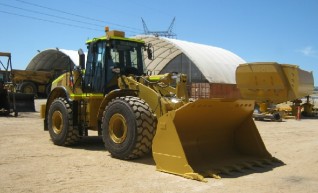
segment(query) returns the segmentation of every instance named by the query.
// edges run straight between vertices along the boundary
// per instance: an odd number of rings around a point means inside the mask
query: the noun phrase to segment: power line
[[[29,16],[21,14],[14,13],[0,10],[0,12],[11,15],[13,15],[17,16],[31,19],[35,20],[48,22],[57,24],[64,25],[70,27],[74,27],[84,29],[98,31],[102,31],[99,29],[100,30],[96,29],[83,26],[76,25],[72,24],[65,23],[51,20],[38,18],[36,17]]]
[[[100,27],[104,27],[105,26],[90,23],[77,20],[67,18],[59,16],[49,14],[45,13],[32,10],[23,8],[10,5],[2,3],[0,3],[0,5],[10,7],[12,8],[21,10],[29,12],[38,14],[43,15],[44,15],[56,18],[70,21],[84,24]]]
[[[138,30],[137,34],[138,33],[142,32],[142,30],[137,28],[135,28],[128,26],[122,25],[107,21],[105,21],[93,18],[80,15],[56,9],[48,7],[33,3],[27,2],[23,0],[15,0],[15,1],[26,4],[41,8],[56,12],[57,12],[69,15],[81,18],[88,20],[90,20],[103,23],[109,23],[109,24],[125,28],[134,30]],[[135,33],[137,32],[135,31],[129,31]],[[130,30],[125,30],[128,31]]]

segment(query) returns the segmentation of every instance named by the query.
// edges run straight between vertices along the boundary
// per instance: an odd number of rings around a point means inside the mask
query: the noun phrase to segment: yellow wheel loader
[[[152,58],[153,52],[151,45],[147,45],[141,40],[125,38],[123,32],[106,30],[106,36],[87,41],[88,51],[86,66],[84,55],[80,49],[80,67],[62,75],[52,82],[52,89],[45,106],[44,121],[44,129],[49,131],[50,136],[54,144],[62,146],[72,145],[76,143],[91,130],[97,131],[102,137],[106,148],[114,158],[127,160],[141,157],[151,151],[158,170],[205,182],[205,177],[212,177],[219,178],[221,174],[227,174],[232,171],[240,171],[258,166],[268,165],[276,161],[266,149],[252,118],[254,100],[202,99],[193,102],[189,101],[186,87],[187,79],[186,75],[178,73],[170,73],[158,75],[146,75],[142,51],[147,50],[148,58]]]

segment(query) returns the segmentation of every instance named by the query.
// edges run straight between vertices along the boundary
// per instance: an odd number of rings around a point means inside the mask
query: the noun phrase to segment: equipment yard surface
[[[101,138],[90,132],[95,137],[85,137],[80,144],[72,147],[62,147],[54,145],[51,141],[48,132],[43,130],[43,121],[40,117],[40,104],[46,103],[44,99],[35,100],[37,113],[20,113],[18,117],[0,117],[0,129],[1,133],[0,140],[0,193],[13,192],[56,192],[60,193],[79,192],[110,192],[114,193],[129,192],[149,193],[196,192],[211,192],[215,193],[224,192],[238,192],[251,193],[260,192],[264,193],[289,192],[318,192],[318,119],[303,119],[299,121],[293,119],[283,120],[283,122],[265,122],[257,121],[256,124],[268,151],[275,157],[283,161],[285,165],[275,167],[271,170],[266,170],[262,168],[255,168],[255,171],[248,170],[242,174],[236,172],[221,179],[207,178],[207,183],[187,179],[177,176],[156,171],[155,164],[151,156],[131,161],[124,161],[112,158],[105,149]]]

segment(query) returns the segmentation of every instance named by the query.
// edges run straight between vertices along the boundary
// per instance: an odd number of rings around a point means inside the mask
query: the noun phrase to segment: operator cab
[[[86,92],[101,93],[105,94],[117,88],[117,82],[118,74],[123,75],[131,75],[140,76],[144,74],[145,70],[143,60],[143,56],[144,42],[134,39],[124,38],[124,32],[114,31],[110,31],[110,32],[106,30],[108,36],[99,38],[97,38],[87,41],[88,48],[88,52],[86,65],[84,78],[83,83],[83,90]]]

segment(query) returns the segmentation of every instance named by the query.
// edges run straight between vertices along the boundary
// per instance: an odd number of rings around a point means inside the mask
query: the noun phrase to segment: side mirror
[[[150,60],[154,60],[154,54],[153,56],[154,50],[154,46],[153,48],[151,43],[150,42],[147,46],[147,51],[148,59]]]
[[[78,50],[79,60],[79,64],[81,68],[81,69],[85,69],[85,54],[82,49],[80,49]]]

